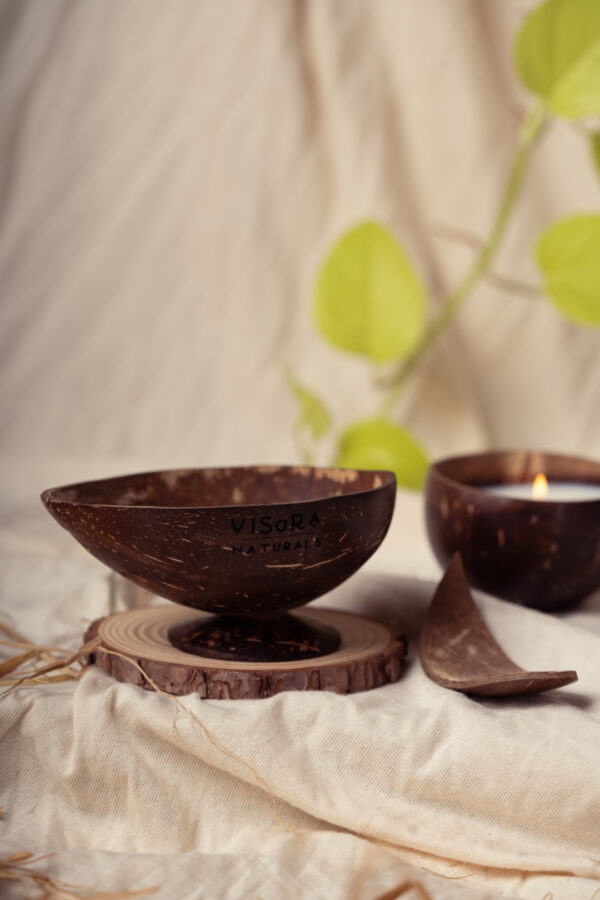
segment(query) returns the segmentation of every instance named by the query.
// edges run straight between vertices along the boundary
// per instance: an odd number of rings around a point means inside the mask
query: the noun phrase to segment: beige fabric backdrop
[[[292,409],[280,371],[284,361],[328,396],[340,422],[372,410],[364,365],[325,346],[311,330],[309,288],[320,256],[340,230],[363,216],[380,216],[408,246],[436,305],[468,264],[472,251],[436,237],[439,222],[483,235],[490,224],[527,99],[513,79],[509,63],[510,39],[528,4],[495,0],[222,0],[0,1],[0,381],[3,393],[0,427],[0,602],[2,616],[35,639],[78,643],[83,622],[107,611],[107,573],[44,514],[36,494],[51,484],[160,465],[277,462],[293,459]],[[414,660],[400,684],[357,697],[287,694],[265,702],[186,702],[222,743],[257,769],[276,797],[262,792],[248,768],[215,749],[168,701],[89,672],[79,684],[22,692],[0,704],[1,847],[56,853],[41,867],[69,881],[110,889],[161,884],[160,898],[371,898],[406,878],[418,877],[434,897],[590,898],[600,886],[600,608],[597,596],[559,619],[480,598],[485,613],[506,650],[527,666],[578,667],[580,683],[546,698],[512,703],[475,702],[433,686]],[[563,322],[546,302],[509,295],[486,283],[405,396],[399,410],[436,455],[490,445],[519,444],[600,454],[600,335]],[[367,571],[324,601],[403,623],[414,639],[438,572],[427,547],[418,496],[400,494],[393,530]],[[527,282],[535,278],[529,250],[536,231],[559,215],[598,208],[599,192],[581,136],[558,124],[545,139],[496,269]]]
[[[289,360],[305,380],[324,390],[340,421],[373,410],[364,364],[326,347],[312,331],[309,310],[310,285],[320,256],[344,227],[365,216],[380,216],[389,223],[411,252],[435,305],[463,272],[473,251],[436,238],[432,227],[441,222],[483,237],[492,219],[527,99],[510,73],[510,40],[527,4],[494,0],[323,0],[319,2],[156,0],[19,0],[2,8],[0,271],[2,280],[0,376],[5,396],[0,441],[7,451],[80,454],[151,453],[162,461],[212,463],[287,459],[294,453],[289,432],[293,414],[280,366]],[[492,443],[562,448],[600,452],[598,335],[564,323],[546,302],[509,295],[487,285],[479,290],[425,376],[405,397],[406,416],[435,454]],[[572,129],[558,124],[543,144],[497,268],[513,278],[534,279],[529,247],[540,228],[562,214],[597,208],[600,194],[583,139]]]

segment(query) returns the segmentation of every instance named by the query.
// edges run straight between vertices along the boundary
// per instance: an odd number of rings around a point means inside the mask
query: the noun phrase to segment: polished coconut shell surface
[[[389,526],[395,502],[396,483],[393,473],[306,467],[249,467],[171,470],[137,474],[71,485],[45,491],[41,498],[52,515],[91,553],[115,571],[151,592],[188,606],[223,615],[271,615],[306,603],[329,591],[354,573],[377,549]]]
[[[577,673],[573,670],[555,670],[535,671],[525,670],[512,661],[494,639],[472,598],[459,553],[451,561],[435,593],[422,628],[419,643],[419,655],[424,670],[431,679],[444,687],[474,695],[506,697],[541,692],[560,687],[577,681]]]

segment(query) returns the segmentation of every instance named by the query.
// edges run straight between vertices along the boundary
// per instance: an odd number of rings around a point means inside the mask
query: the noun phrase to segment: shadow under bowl
[[[456,551],[460,552],[470,585],[507,600],[546,611],[553,611],[573,605],[600,587],[600,500],[545,501],[504,497],[493,494],[486,487],[503,484],[531,483],[539,472],[545,473],[549,481],[576,482],[600,484],[600,464],[590,460],[562,455],[517,450],[496,452],[445,459],[434,464],[429,471],[425,492],[426,525],[431,546],[440,564],[445,568]]]
[[[284,466],[247,467],[170,470],[137,474],[88,482],[46,490],[41,497],[50,514],[94,556],[121,575],[152,592],[180,604],[226,616],[271,616],[304,604],[329,591],[354,573],[376,551],[389,526],[395,502],[396,482],[391,472]]]

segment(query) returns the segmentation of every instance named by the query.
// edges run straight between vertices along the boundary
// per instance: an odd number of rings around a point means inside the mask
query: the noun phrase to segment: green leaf
[[[537,245],[536,255],[538,264],[544,276],[544,287],[551,300],[565,316],[578,323],[589,326],[600,326],[600,215],[589,215],[571,216],[552,225],[544,231]]]
[[[306,428],[315,440],[322,438],[331,426],[331,417],[327,408],[321,399],[309,388],[302,384],[296,379],[291,370],[287,368],[285,373],[287,384],[298,402],[298,412],[294,427],[298,429]]]
[[[344,350],[365,356],[377,363],[406,357],[418,342],[423,332],[425,321],[425,301],[423,288],[408,258],[389,231],[376,222],[364,222],[346,233],[333,248],[318,274],[316,286],[315,313],[317,327],[332,344]]]
[[[422,490],[428,467],[428,461],[424,450],[408,430],[392,423],[384,418],[375,418],[357,422],[346,430],[341,436],[335,465],[340,467],[389,470],[395,473],[399,486],[417,490]]]
[[[598,175],[600,175],[600,132],[596,132],[590,136],[590,142],[593,161]]]
[[[514,51],[516,68],[524,84],[532,91],[542,97],[556,115],[569,119],[600,115],[600,0],[546,0],[526,18],[517,36]]]

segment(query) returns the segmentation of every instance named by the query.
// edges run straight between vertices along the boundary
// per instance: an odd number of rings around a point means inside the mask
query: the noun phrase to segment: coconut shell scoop
[[[472,598],[460,555],[456,553],[452,559],[434,595],[421,632],[419,647],[421,664],[428,677],[440,685],[469,694],[491,696],[508,696],[542,692],[577,681],[577,673],[573,671],[526,671],[515,664],[494,640]]]

